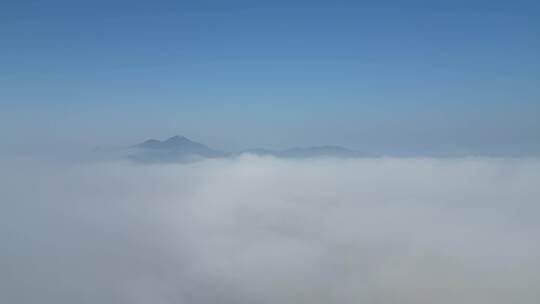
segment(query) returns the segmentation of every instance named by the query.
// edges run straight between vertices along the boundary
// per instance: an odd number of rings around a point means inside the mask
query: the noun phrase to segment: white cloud
[[[540,246],[537,241],[540,189],[540,161],[533,159],[386,159],[290,161],[244,156],[234,160],[208,161],[185,165],[140,166],[122,162],[70,165],[3,161],[0,176],[0,219],[4,227],[0,233],[3,249],[0,253],[0,302],[12,303],[343,303],[536,303],[540,295]]]

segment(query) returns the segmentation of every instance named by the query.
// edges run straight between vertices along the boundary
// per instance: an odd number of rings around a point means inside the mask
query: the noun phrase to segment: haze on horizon
[[[457,154],[495,156],[540,156],[540,59],[540,4],[533,0],[409,1],[249,1],[245,0],[163,1],[40,1],[2,1],[0,12],[0,84],[0,153],[18,154],[39,151],[77,150],[129,145],[151,138],[164,138],[180,134],[227,152],[261,147],[279,149],[295,146],[337,145],[378,154],[411,156]]]

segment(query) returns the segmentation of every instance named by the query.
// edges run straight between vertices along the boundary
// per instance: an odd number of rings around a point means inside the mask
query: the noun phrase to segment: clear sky
[[[159,1],[44,1],[0,1],[0,149],[19,151],[51,146],[84,147],[131,144],[151,137],[159,139],[180,134],[221,149],[235,150],[257,147],[279,148],[294,146],[333,144],[384,154],[438,154],[455,153],[501,155],[540,155],[540,1],[455,1],[243,1],[239,0]]]

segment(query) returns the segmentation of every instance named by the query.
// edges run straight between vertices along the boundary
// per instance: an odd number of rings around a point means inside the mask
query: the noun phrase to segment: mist
[[[51,162],[32,159],[0,159],[0,303],[129,303],[180,304],[241,303],[465,303],[536,303],[540,297],[540,245],[538,241],[540,201],[540,159],[470,158],[447,159],[427,158],[388,158],[287,160],[246,155],[231,159],[210,160],[187,164],[140,165],[124,161]]]

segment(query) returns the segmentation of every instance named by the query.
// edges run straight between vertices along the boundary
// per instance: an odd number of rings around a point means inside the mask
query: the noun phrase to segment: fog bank
[[[394,158],[343,160],[319,159],[294,161],[245,155],[239,158],[178,165],[137,165],[127,162],[55,163],[26,160],[1,160],[0,183],[0,303],[127,303],[184,304],[243,303],[415,303],[492,303],[537,303],[540,298],[540,245],[538,241],[540,201],[540,160],[483,158],[445,159]]]

